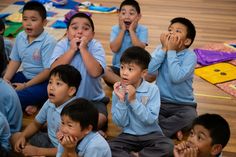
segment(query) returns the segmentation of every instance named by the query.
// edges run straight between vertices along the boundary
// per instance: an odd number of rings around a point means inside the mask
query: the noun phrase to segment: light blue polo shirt
[[[110,148],[106,140],[97,132],[90,132],[89,134],[84,137],[77,147],[76,150],[79,156],[84,157],[112,157]],[[64,150],[63,146],[60,143],[58,146],[58,151],[56,157],[61,157]]]
[[[161,46],[158,46],[154,51],[152,54],[152,58],[150,64],[149,62],[148,72],[152,74],[156,73],[158,70],[158,75],[156,81],[156,83],[160,90],[161,100],[161,101],[179,104],[193,105],[197,105],[196,104],[193,93],[193,88],[192,86],[195,66],[197,62],[197,58],[194,52],[189,49],[185,49],[177,53],[177,52],[173,50],[169,50],[168,52],[164,52],[161,48]]]
[[[57,139],[56,134],[58,131],[60,126],[61,120],[61,115],[60,117],[61,112],[64,107],[65,106],[70,102],[76,98],[77,97],[74,97],[72,98],[63,104],[58,107],[57,107],[52,103],[51,103],[49,99],[45,102],[43,106],[40,110],[38,114],[36,115],[35,120],[41,124],[43,124],[47,123],[47,127],[48,135],[52,143],[55,147],[57,147],[59,143]]]
[[[158,119],[160,108],[160,95],[158,87],[154,84],[149,83],[144,80],[143,80],[141,84],[136,90],[136,100],[130,103],[126,100],[125,102],[121,102],[118,98],[114,92],[113,91],[112,100],[112,119],[115,124],[122,128],[122,132],[134,135],[145,135],[154,132],[160,132],[162,133],[161,129],[158,123]]]
[[[128,31],[126,31],[123,38],[122,44],[118,52],[113,52],[113,57],[112,62],[113,66],[118,67],[119,69],[120,65],[120,59],[122,55],[125,50],[133,45],[131,39],[130,35]],[[138,24],[136,29],[135,31],[137,36],[139,40],[147,45],[148,43],[148,31],[147,27],[146,27],[142,25]],[[121,30],[120,29],[119,25],[116,25],[112,27],[112,30],[110,36],[110,42],[112,42],[118,35]]]
[[[0,112],[0,143],[1,147],[2,147],[7,151],[9,151],[11,147],[10,146],[10,135],[11,137],[10,129],[9,125],[5,116]]]
[[[14,133],[20,131],[22,126],[22,119],[23,115],[21,106],[20,101],[16,92],[12,87],[1,78],[0,79],[0,112],[2,112],[7,119],[8,122],[10,127],[11,133]]]
[[[89,100],[94,100],[92,101],[101,100],[105,95],[105,94],[102,88],[101,81],[101,76],[95,78],[89,75],[86,68],[80,53],[79,54],[79,50],[73,58],[70,64],[74,66],[78,71],[80,71],[82,79],[79,88],[77,92],[77,97],[83,97]],[[95,59],[99,62],[103,69],[105,69],[106,65],[105,54],[104,50],[101,44],[97,40],[93,39],[88,43],[88,50]],[[70,43],[68,39],[69,38],[65,38],[60,41],[57,44],[52,54],[50,64],[51,64],[58,58],[70,49]]]
[[[51,54],[56,44],[56,40],[50,35],[47,32],[43,31],[33,42],[29,43],[27,38],[27,34],[23,31],[17,35],[12,51],[10,55],[11,60],[17,61],[21,62],[21,64],[23,71],[24,76],[28,79],[31,79],[41,72],[45,69],[50,68],[50,64],[49,63]]]

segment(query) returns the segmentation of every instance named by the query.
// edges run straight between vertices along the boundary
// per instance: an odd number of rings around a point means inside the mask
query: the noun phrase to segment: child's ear
[[[46,20],[45,18],[43,21],[43,26],[46,26],[48,22],[47,18]]]
[[[220,144],[214,144],[211,149],[211,155],[215,156],[220,153],[221,153],[222,149],[222,145]]]
[[[76,93],[76,88],[74,87],[70,87],[69,90],[69,96],[73,97],[72,96]]]
[[[145,77],[148,73],[148,69],[144,69],[142,72],[142,78],[146,78]]]
[[[187,38],[184,42],[184,44],[186,47],[190,45],[192,40],[189,38]]]
[[[90,133],[92,131],[93,127],[94,126],[90,125],[88,127],[84,129],[85,133],[86,134]]]

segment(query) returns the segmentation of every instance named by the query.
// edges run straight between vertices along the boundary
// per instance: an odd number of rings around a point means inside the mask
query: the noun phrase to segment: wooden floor
[[[141,8],[142,16],[140,23],[146,25],[149,30],[149,45],[146,49],[151,53],[160,42],[159,39],[161,32],[166,31],[170,21],[172,18],[182,16],[191,19],[195,25],[197,30],[197,35],[192,48],[198,47],[209,42],[223,42],[223,41],[236,39],[236,0],[183,0],[179,1],[173,0],[139,0]],[[236,153],[236,120],[235,116],[236,110],[236,98],[225,93],[216,87],[195,76],[194,83],[194,91],[198,105],[197,110],[199,114],[206,113],[217,113],[226,118],[230,125],[231,129],[231,137],[229,142],[225,149],[224,156],[236,156],[231,153]],[[107,64],[111,64],[112,55],[109,46],[109,38],[112,25],[117,24],[118,19],[116,14],[93,14],[93,18],[95,25],[96,38],[101,41],[106,51]],[[119,6],[121,0],[95,0],[91,2],[101,3],[105,6]],[[108,136],[116,136],[120,131],[111,121],[111,115],[109,115],[109,125]],[[17,0],[1,0],[0,9],[1,10],[8,5]],[[104,84],[104,88],[107,95],[111,97],[111,89]],[[29,119],[25,118],[24,121],[27,123]],[[110,112],[111,103],[108,106]]]

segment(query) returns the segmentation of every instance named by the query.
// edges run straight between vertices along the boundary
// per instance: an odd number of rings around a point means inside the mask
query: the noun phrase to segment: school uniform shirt
[[[6,38],[4,38],[4,45],[5,51],[7,58],[8,62],[9,60],[9,56],[10,56],[13,45],[13,42],[10,40]]]
[[[77,92],[77,97],[83,97],[89,100],[94,100],[92,101],[101,100],[105,95],[101,83],[101,76],[95,78],[93,77],[88,73],[83,60],[79,51],[77,51],[70,64],[71,65],[75,67],[78,71],[80,71],[82,79],[79,88]],[[103,69],[106,67],[105,52],[101,44],[101,43],[94,39],[92,39],[88,44],[88,52],[99,62]],[[68,39],[69,38],[65,38],[60,41],[57,44],[52,54],[50,64],[51,64],[58,58],[70,49],[70,43]]]
[[[156,78],[156,83],[160,90],[161,101],[166,102],[180,104],[192,105],[196,105],[196,103],[193,94],[193,86],[192,88],[193,81],[194,71],[197,60],[197,58],[194,52],[188,49],[185,49],[179,52],[177,52],[174,50],[169,50],[168,52],[164,52],[161,48],[161,46],[158,46],[154,51],[152,54],[152,58],[150,64],[149,62],[148,71],[150,73],[156,73],[158,70],[157,80]]]
[[[10,59],[12,60],[21,62],[22,70],[24,75],[27,79],[31,79],[33,78],[45,69],[50,68],[50,64],[49,63],[51,54],[56,44],[56,40],[50,35],[47,32],[43,31],[35,40],[30,43],[29,43],[27,38],[27,34],[23,31],[17,35],[12,51],[10,55]]]
[[[115,124],[122,128],[122,132],[134,135],[145,135],[154,132],[160,132],[162,133],[160,126],[158,124],[158,117],[160,109],[160,96],[158,87],[154,84],[149,83],[144,80],[143,80],[141,84],[136,90],[136,99],[129,103],[126,99],[124,103],[120,101],[114,92],[113,91],[112,100],[112,119]]]
[[[36,115],[35,119],[38,123],[43,124],[47,123],[47,129],[48,135],[52,143],[55,147],[57,147],[59,143],[57,139],[56,134],[58,131],[60,126],[61,120],[61,115],[60,117],[61,112],[64,107],[65,106],[70,102],[76,98],[74,97],[72,98],[63,104],[57,107],[52,103],[51,103],[49,99],[45,102],[43,106],[40,110],[38,114]]]
[[[111,151],[109,146],[106,140],[97,132],[91,132],[83,138],[78,145],[76,149],[76,153],[77,152],[79,156],[84,157],[111,157]],[[61,157],[64,151],[64,149],[62,145],[60,143],[58,146],[58,151],[56,157]]]
[[[125,32],[121,46],[118,52],[113,52],[113,54],[112,65],[119,68],[120,66],[120,59],[122,55],[125,50],[133,45],[131,39],[130,35],[128,31],[125,31]],[[142,25],[138,24],[136,29],[135,31],[138,38],[141,42],[148,44],[148,31],[147,27],[146,27]],[[120,29],[119,25],[116,25],[112,27],[112,30],[110,36],[110,42],[112,42],[118,35],[121,30]]]
[[[0,143],[1,147],[5,149],[7,151],[11,150],[10,149],[10,142],[9,142],[11,134],[10,132],[10,128],[6,118],[0,111],[0,127],[1,125],[0,130]]]
[[[19,132],[22,126],[22,119],[23,115],[21,107],[20,101],[16,92],[10,85],[1,78],[0,79],[0,111],[6,118],[9,124],[11,133]]]

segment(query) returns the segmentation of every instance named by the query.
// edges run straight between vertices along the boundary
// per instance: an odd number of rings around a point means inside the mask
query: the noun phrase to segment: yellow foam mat
[[[219,63],[215,64],[199,68],[195,69],[195,74],[200,77],[208,81],[213,84],[221,83],[224,82],[236,79],[236,66],[233,65],[228,63]]]

